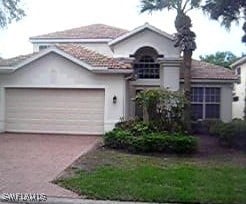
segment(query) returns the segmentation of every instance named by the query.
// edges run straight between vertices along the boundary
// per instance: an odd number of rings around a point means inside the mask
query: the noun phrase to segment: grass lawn
[[[214,203],[246,203],[246,178],[245,155],[242,153],[232,157],[227,155],[203,159],[205,158],[190,157],[160,156],[142,156],[130,154],[109,150],[99,149],[81,158],[73,164],[73,166],[67,170],[65,175],[56,181],[56,183],[81,195],[85,195],[88,198],[96,199],[125,200],[155,202],[185,202]]]

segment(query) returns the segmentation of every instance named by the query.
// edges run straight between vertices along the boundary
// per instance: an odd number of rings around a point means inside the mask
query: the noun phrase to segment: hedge
[[[171,153],[191,153],[197,151],[197,138],[181,134],[174,134],[162,132],[154,132],[146,134],[138,135],[134,135],[130,130],[124,130],[120,128],[116,128],[109,132],[104,135],[104,141],[105,145],[111,148],[119,149],[123,149],[132,152],[157,152],[162,153],[160,152]]]

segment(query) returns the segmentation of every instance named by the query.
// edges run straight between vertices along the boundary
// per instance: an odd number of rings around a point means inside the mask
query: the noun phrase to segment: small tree
[[[148,124],[151,122],[155,124],[159,130],[175,131],[179,131],[181,126],[183,130],[184,107],[186,102],[186,100],[183,94],[177,91],[176,92],[165,89],[156,89],[152,90],[145,90],[137,94],[135,100],[138,105],[143,108],[143,121]]]
[[[136,97],[135,100],[138,105],[143,108],[143,120],[145,123],[149,123],[150,118],[150,114],[152,110],[153,112],[152,108],[155,107],[158,100],[160,96],[158,91],[150,90],[145,90],[140,92],[139,92]]]
[[[201,60],[209,63],[225,67],[230,69],[231,68],[230,65],[237,60],[237,56],[233,54],[233,53],[229,51],[221,52],[220,53],[219,51],[214,54],[211,54],[203,56],[199,56]]]

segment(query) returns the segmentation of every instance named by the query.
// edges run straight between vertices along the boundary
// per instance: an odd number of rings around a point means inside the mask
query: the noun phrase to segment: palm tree
[[[196,37],[195,33],[190,30],[192,26],[190,17],[186,14],[191,10],[200,7],[201,0],[141,0],[141,13],[142,13],[147,11],[151,13],[154,11],[159,11],[164,9],[171,10],[176,10],[177,14],[175,21],[175,26],[177,33],[175,39],[176,39],[175,46],[180,48],[183,53],[183,58],[184,80],[184,93],[187,100],[185,107],[184,120],[186,124],[187,130],[191,130],[191,107],[190,103],[191,93],[191,70],[192,56],[193,52],[196,48],[195,37]]]

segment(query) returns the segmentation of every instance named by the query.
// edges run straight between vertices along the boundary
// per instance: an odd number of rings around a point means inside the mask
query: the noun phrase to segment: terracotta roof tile
[[[76,28],[66,30],[37,36],[31,37],[31,39],[45,39],[64,38],[73,39],[77,38],[82,39],[114,39],[128,32],[127,30],[110,26],[102,24],[91,24],[93,25],[84,26]]]
[[[130,63],[126,63],[120,60],[108,57],[100,54],[94,51],[88,49],[78,44],[56,44],[55,47],[76,58],[94,67],[102,67],[112,69],[131,69],[131,67]],[[34,56],[38,53],[33,53],[31,54],[25,55],[21,55],[13,58],[5,59],[0,59],[0,67],[3,66],[14,66],[29,58],[30,57]]]
[[[38,53],[30,53],[32,54],[21,55],[16,57],[4,59],[0,59],[0,67],[3,66],[14,66],[18,64],[32,56],[36,55]]]
[[[97,52],[90,50],[78,44],[57,44],[56,47],[78,59],[87,63],[95,67],[107,67],[110,69],[130,69],[131,67],[131,65],[126,63],[124,63],[119,60],[102,55]]]
[[[111,69],[132,69],[131,60],[122,58],[124,59],[111,58],[100,54],[94,51],[88,49],[78,44],[57,44],[56,47],[66,53],[94,67],[103,67]],[[203,79],[226,80],[236,80],[237,77],[232,70],[219,66],[196,60],[193,60],[192,63],[191,73],[192,79],[198,79],[205,80]],[[30,57],[35,55],[38,53],[31,53],[33,54],[23,55],[8,59],[0,59],[0,66],[13,66],[18,64]],[[183,73],[181,68],[181,78],[183,78]]]
[[[219,66],[211,64],[206,62],[195,60],[192,61],[191,75],[192,79],[211,79],[232,80],[236,80],[237,78],[237,77],[232,70]],[[183,78],[183,73],[181,69],[181,78]]]

